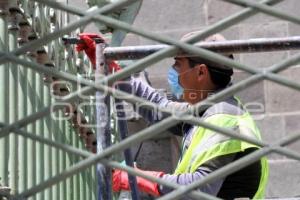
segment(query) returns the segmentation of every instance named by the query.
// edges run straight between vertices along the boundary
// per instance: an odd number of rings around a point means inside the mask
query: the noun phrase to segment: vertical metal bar
[[[6,63],[1,65],[0,66],[0,94],[2,94],[0,98],[0,108],[1,112],[0,113],[0,120],[5,123],[9,123],[9,118],[8,114],[9,112],[8,108],[9,102],[8,96],[9,97],[8,91],[9,91],[7,87],[9,87],[9,73],[8,64]],[[8,175],[9,149],[9,140],[8,142],[9,137],[0,138],[0,184],[4,186],[8,186]],[[0,50],[4,51],[8,51],[8,45],[7,45],[6,41],[8,41],[8,28],[7,30],[8,24],[7,20],[8,14],[8,2],[7,0],[6,4],[1,4],[0,11]]]
[[[110,141],[110,127],[109,108],[110,104],[109,103],[109,98],[106,97],[106,95],[98,91],[97,90],[96,94],[96,121],[97,129],[96,127],[97,139],[97,153],[101,152],[109,145]],[[97,165],[98,177],[98,188],[99,200],[109,200],[112,198],[111,187],[111,176],[110,169],[105,167],[100,164]],[[104,78],[105,78],[105,62],[103,54],[103,49],[104,51],[105,44],[101,43],[96,43],[96,65],[95,80],[96,82]]]
[[[91,186],[93,194],[92,196],[92,200],[96,200],[98,199],[97,194],[97,179],[96,168],[94,164],[92,167],[92,177],[91,182],[92,188]]]
[[[70,136],[72,133],[70,126],[66,120],[64,120],[65,127],[64,132],[65,138],[66,136],[65,143],[66,144],[70,144]],[[65,193],[66,191],[67,196],[66,200],[71,200],[71,179],[69,178],[67,179],[66,180],[66,189]],[[65,164],[67,168],[71,166],[71,155],[70,153],[66,153],[66,155]]]
[[[9,119],[10,123],[15,122],[18,118],[18,109],[17,111],[18,105],[18,72],[17,65],[13,63],[10,63],[9,68]],[[18,138],[15,134],[11,134],[9,137],[9,156],[10,154],[9,161],[9,186],[10,186],[12,190],[12,194],[13,194],[17,193],[18,189]],[[12,13],[10,16],[10,23],[8,29],[10,51],[11,51],[17,48],[17,43],[16,36],[18,29],[16,25]]]
[[[66,138],[65,134],[66,126],[67,125],[65,120],[63,120],[62,123],[63,127],[62,125],[62,133],[63,139],[63,143],[66,143]],[[67,199],[67,182],[65,179],[63,182],[63,199]],[[63,152],[63,170],[65,170],[68,166],[66,165],[67,161],[67,153],[65,152]]]
[[[86,194],[85,186],[85,182],[84,171],[82,171],[79,173],[80,179],[80,192],[81,190],[80,195],[80,200],[84,200],[85,198],[85,192]],[[83,149],[82,140],[81,142],[80,138],[77,138],[79,143],[79,149]]]
[[[17,147],[19,159],[18,157],[19,162],[20,161],[18,165],[18,187],[19,185],[18,191],[23,191],[28,188],[27,187],[28,174],[27,173],[28,162],[27,155],[28,157],[27,146],[27,138],[21,137],[19,137],[18,140],[18,147]],[[17,106],[18,112],[18,119],[21,119],[27,116],[27,68],[24,67],[18,64],[17,69],[18,77],[17,88],[18,108]],[[17,44],[17,32],[19,29],[18,23],[21,16],[18,12],[18,11],[15,7],[11,7],[10,10],[12,21],[11,28],[12,28],[16,31],[15,36],[15,41]],[[16,43],[15,48],[18,47]],[[24,55],[22,59],[25,59]],[[26,130],[28,130],[28,127],[26,127]]]
[[[115,100],[116,104],[117,115],[118,129],[122,140],[125,140],[128,135],[128,127],[126,119],[126,114],[124,110],[124,107],[121,100],[117,99]],[[138,190],[136,177],[129,174],[128,173],[128,178],[131,190],[131,195],[133,200],[139,200],[139,192]],[[124,150],[124,154],[126,165],[133,167],[134,167],[134,165],[132,155],[130,148]]]
[[[58,131],[59,132],[58,141],[62,143],[64,142],[63,137],[64,137],[63,128],[63,119],[62,121],[63,114],[61,110],[59,110],[58,113],[59,118],[58,127],[59,128]],[[61,150],[59,150],[59,172],[61,172],[65,169],[64,162],[64,152]],[[59,199],[65,199],[64,196],[65,193],[64,182],[60,182],[59,185]]]
[[[77,175],[73,176],[73,185],[74,197],[78,198],[78,191],[79,193],[77,177],[79,175],[75,174]],[[76,135],[74,134],[72,138],[72,146],[76,147],[77,139]],[[73,155],[73,162],[74,164],[77,163],[78,159],[78,155]]]
[[[48,145],[43,145],[44,156],[43,159],[45,164],[44,167],[44,178],[46,179],[50,178],[52,173],[51,164],[51,147]],[[50,113],[48,116],[44,117],[43,121],[44,123],[44,130],[43,130],[45,139],[46,138],[51,139],[50,129],[51,127],[50,121],[51,119]],[[43,102],[44,108],[45,106],[49,106],[51,102],[50,95],[50,91],[48,86],[43,82],[42,81],[43,87],[44,104]],[[45,200],[51,200],[52,198],[52,187],[45,189]]]
[[[59,173],[59,150],[56,148],[52,148],[52,157],[53,155],[52,164],[52,176],[53,176]],[[52,118],[51,122],[52,132],[51,130],[52,136],[52,140],[59,142],[59,132],[58,121]],[[60,199],[59,192],[59,185],[61,184],[56,184],[53,188],[53,199]],[[52,114],[53,117],[54,115],[57,120],[58,116],[58,110],[57,112]],[[52,104],[56,102],[55,101],[52,95],[51,96],[51,100]]]
[[[44,179],[44,153],[43,144],[39,143],[38,142],[36,146],[37,158],[36,166],[37,172],[37,181],[36,179],[37,184],[42,182]],[[43,79],[41,75],[42,74],[36,73],[36,109],[38,110],[42,108],[43,106],[44,97],[43,96]],[[36,123],[37,135],[43,137],[44,129],[43,119],[39,119]],[[39,200],[43,200],[45,199],[44,192],[41,192],[37,194],[37,199]]]
[[[86,181],[87,191],[86,199],[88,199],[92,200],[93,193],[93,189],[94,189],[92,185],[91,186],[91,181],[89,180],[92,180],[92,167],[90,167],[89,169],[88,167],[87,173],[87,177]]]
[[[70,197],[72,200],[77,198],[76,197],[74,194],[75,192],[73,185],[74,187],[74,183],[75,179],[73,175],[71,178],[70,176],[70,185],[68,186],[70,189],[71,197]],[[69,125],[70,129],[69,127],[70,133],[69,144],[74,147],[73,139],[75,136],[75,132],[73,128],[72,128],[70,124]],[[69,155],[70,159],[70,165],[73,165],[74,163],[74,157],[75,155],[73,154],[71,154]]]
[[[32,140],[28,140],[27,153],[28,151],[28,172],[27,170],[28,176],[28,183],[27,181],[28,188],[33,187],[36,183],[36,167],[35,163],[37,162],[36,157],[36,141]],[[28,73],[27,75],[28,79],[27,92],[27,97],[28,105],[27,110],[28,114],[31,114],[35,112],[35,100],[34,95],[35,95],[34,91],[35,85],[35,73],[32,69],[28,69]],[[31,134],[36,134],[36,123],[32,123],[28,125],[28,132],[33,133]],[[35,196],[30,199],[35,200]]]
[[[31,69],[27,69],[27,76],[25,77],[26,87],[26,93],[25,97],[27,102],[27,109],[26,113],[30,115],[31,114],[35,112],[35,108],[36,104],[35,99],[35,72]],[[27,150],[23,152],[28,152],[28,159],[27,166],[28,164],[27,172],[28,176],[27,181],[27,185],[29,188],[35,185],[36,183],[36,165],[35,167],[36,159],[36,149],[35,151],[36,142],[33,140],[28,140],[27,143]],[[26,23],[20,23],[19,42],[20,46],[28,42],[28,37],[31,30],[30,24]],[[36,128],[35,123],[32,123],[27,126],[27,131],[30,133],[35,134],[36,130]],[[31,53],[28,53],[28,55],[24,56],[24,59],[35,61]],[[35,197],[30,198],[35,200]]]
[[[80,180],[80,175],[78,172],[76,175],[76,181],[77,185],[76,183],[77,198],[81,199],[80,198],[81,193]],[[79,148],[79,140],[77,136],[76,139],[76,147]],[[79,156],[76,156],[76,162],[79,162],[80,159]]]
[[[57,123],[58,129],[58,137],[57,135],[58,140],[60,143],[64,143],[65,142],[64,138],[64,136],[65,138],[63,129],[64,123],[64,119],[63,121],[64,114],[60,109],[58,112],[58,119],[59,119]],[[66,153],[61,150],[59,150],[58,155],[59,164],[59,168],[58,171],[61,172],[64,170],[65,170],[65,161],[64,163],[65,154]],[[57,66],[58,66],[59,69],[57,70],[65,71],[65,63],[66,65],[65,57],[65,53],[64,51],[59,54],[56,54],[60,57],[58,61],[59,62]],[[59,183],[59,192],[58,190],[59,195],[59,199],[66,199],[64,195],[66,194],[65,189],[65,182],[63,181]],[[61,14],[59,19],[61,20],[61,24],[59,25],[63,25],[63,18],[66,13],[59,13]],[[70,113],[71,116],[74,113]]]
[[[60,122],[60,117],[64,116],[65,118],[65,113],[61,111],[58,111],[53,115],[56,116],[56,120],[52,120],[53,122],[53,126],[56,128],[52,130],[53,138],[54,136],[55,141],[61,142],[62,140],[61,141]],[[53,161],[54,161],[53,166],[56,166],[53,170],[54,175],[59,174],[57,173],[61,172],[62,152],[61,154],[62,151],[55,148],[54,148],[53,152],[54,156]],[[54,44],[57,48],[54,49],[54,52],[56,56],[54,57],[55,61],[54,65],[58,67],[63,65],[63,60],[64,54],[60,52],[60,48],[59,43],[56,39],[54,42]],[[61,183],[60,183],[56,185],[54,189],[54,199],[62,199],[61,192]],[[55,102],[55,99],[53,93],[52,94],[52,101]],[[51,91],[52,90],[53,91],[54,83],[53,85],[54,81],[53,79]]]
[[[57,121],[56,120],[58,116],[58,112],[53,113],[49,114],[49,124],[50,128],[49,133],[49,139],[53,140],[54,141],[58,141],[58,134],[59,130],[57,125]],[[57,174],[58,172],[59,166],[58,161],[59,163],[59,153],[57,148],[51,147],[50,150],[51,154],[50,155],[50,162],[51,168],[50,175],[51,177]],[[53,96],[52,89],[52,77],[44,77],[44,81],[47,82],[51,82],[48,87],[49,97],[51,105],[53,105],[55,104],[55,100]],[[52,187],[52,195],[51,193],[52,198],[50,199],[57,199],[59,198],[58,193],[59,187],[59,183]]]
[[[73,51],[74,50],[69,47],[71,46],[67,46],[66,49],[67,50],[66,55],[67,56],[66,61],[65,69],[67,72],[72,74],[76,73],[73,69],[75,65],[75,64],[72,59]],[[66,136],[66,143],[70,145],[72,145],[73,142],[72,139],[75,135],[74,128],[72,127],[71,126],[70,122],[66,121],[65,120],[66,126],[65,134]],[[75,198],[72,197],[74,193],[73,186],[74,177],[73,176],[66,180],[67,188],[67,200],[71,200]],[[67,167],[70,167],[73,163],[73,155],[69,153],[67,153],[66,164]],[[68,19],[67,22],[69,21]]]

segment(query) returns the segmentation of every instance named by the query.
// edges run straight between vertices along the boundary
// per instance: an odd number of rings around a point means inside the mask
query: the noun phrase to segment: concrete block
[[[127,34],[123,42],[122,41],[122,46],[136,46],[141,45],[141,43],[140,36],[133,34]]]
[[[300,196],[300,189],[299,184],[300,186],[300,162],[298,161],[289,161],[283,160],[285,161],[278,161],[270,162],[270,173],[266,194],[266,198],[271,198],[278,197],[287,198]]]
[[[213,24],[235,13],[241,10],[242,8],[238,6],[234,5],[230,3],[225,2],[216,0],[208,0],[207,6],[208,10],[208,24]]]
[[[287,1],[284,1],[272,6],[272,8],[273,8],[284,13],[288,13],[293,15],[296,16],[298,15],[298,9],[297,9],[300,5],[299,6],[299,1],[295,0],[291,0]],[[283,19],[276,17],[271,16],[262,12],[260,12],[250,17],[242,22],[243,23],[247,23],[258,24],[271,22],[278,21],[282,21]],[[252,1],[260,2],[260,0],[254,0]]]
[[[138,166],[142,169],[151,170],[158,170],[163,171],[167,173],[173,173],[178,161],[180,148],[179,142],[176,137],[172,135],[167,131],[162,131],[158,136],[152,139],[144,141],[141,148],[137,161]],[[129,134],[131,135],[136,133],[139,131],[144,129],[149,126],[143,119],[136,121],[129,121],[128,124]],[[134,157],[141,143],[136,144],[131,146],[132,151]]]
[[[163,76],[151,76],[150,81],[151,79],[152,86],[157,89],[163,89],[167,91],[170,91],[169,86],[167,79],[167,76],[165,75],[161,75]]]
[[[146,141],[144,142],[137,161],[139,167],[143,169],[150,170],[163,171],[166,173],[173,173],[174,170],[176,166],[174,164],[176,163],[174,158],[175,154],[179,155],[179,149],[171,148],[173,147],[171,138],[165,138],[165,139]]]
[[[254,110],[253,114],[259,114],[260,115],[265,113],[265,104],[264,85],[264,81],[259,81],[261,82],[256,83],[253,85],[244,89],[243,89],[239,92],[236,95],[241,98],[242,101],[248,109],[254,109],[253,112]],[[246,79],[252,75],[250,75],[247,73],[246,72],[236,71],[233,76],[233,83],[237,83],[241,81]],[[255,108],[261,108],[259,112],[257,113]]]
[[[144,1],[141,9],[135,21],[134,25],[137,27],[142,27],[149,31],[153,31],[171,29],[175,29],[187,27],[187,28],[196,27],[202,26],[206,24],[206,17],[204,8],[205,2],[204,0],[190,0],[188,4],[185,0],[179,0],[175,2],[171,0],[166,0],[162,1],[158,0],[151,0],[149,1]]]
[[[284,118],[281,116],[268,116],[266,115],[265,117],[259,120],[256,120],[257,125],[261,133],[262,139],[265,142],[271,144],[269,143],[273,143],[283,138],[285,134],[285,129]],[[285,157],[279,154],[271,153],[273,154],[271,154],[267,156],[269,160],[283,159]]]
[[[165,59],[164,59],[148,67],[147,70],[149,72],[150,78],[153,77],[160,76],[164,76],[166,77],[169,67],[173,65],[175,61],[174,60],[173,58],[167,58]]]
[[[242,39],[261,38],[279,37],[283,37],[287,36],[287,28],[288,30],[287,22],[272,22],[274,23],[256,24],[248,24],[246,25],[244,24],[240,26],[240,38]],[[273,65],[279,62],[288,57],[288,53],[285,51],[281,51],[283,52],[274,52],[260,53],[242,54],[241,57],[241,62],[246,65],[259,68],[266,67]]]
[[[173,39],[178,40],[185,34],[193,31],[200,30],[202,29],[200,28],[195,29],[187,28],[180,28],[176,29],[170,29],[172,30],[165,29],[167,30],[152,31],[152,32],[161,36],[166,37]],[[142,37],[140,39],[141,45],[151,45],[160,44],[164,44],[164,43],[157,41],[149,39]]]
[[[297,115],[291,115],[285,116],[285,128],[286,136],[290,136],[292,135],[299,134],[300,132],[300,126],[299,122],[300,118],[300,113]],[[294,140],[293,143],[287,146],[288,148],[297,152],[300,152],[300,140]]]
[[[300,105],[299,101],[300,95],[299,91],[294,90],[282,85],[268,81],[266,83],[266,109],[268,113],[272,113],[291,112],[298,112],[300,109]],[[280,74],[289,79],[297,82],[297,81],[299,77],[300,69],[298,68],[292,68],[288,70],[281,73]]]

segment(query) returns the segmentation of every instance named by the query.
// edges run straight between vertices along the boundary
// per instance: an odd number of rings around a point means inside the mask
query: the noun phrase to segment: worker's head
[[[178,97],[180,95],[186,101],[192,104],[194,104],[206,98],[210,94],[216,91],[227,87],[231,80],[231,77],[233,73],[233,69],[230,67],[198,57],[175,57],[175,61],[174,65],[170,68],[168,76],[168,80],[170,84],[172,92]],[[224,41],[226,40],[221,34],[216,34],[209,37],[204,40],[205,42]],[[182,37],[182,40],[187,39],[198,32],[192,32]],[[232,59],[233,59],[233,55],[225,55]]]

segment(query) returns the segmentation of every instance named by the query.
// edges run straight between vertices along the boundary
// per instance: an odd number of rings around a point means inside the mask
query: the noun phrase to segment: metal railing
[[[198,187],[237,171],[246,166],[273,152],[295,159],[300,161],[300,154],[284,147],[300,139],[300,132],[283,138],[270,144],[237,134],[231,131],[206,123],[193,116],[194,110],[202,111],[209,105],[263,80],[269,80],[296,90],[300,90],[300,84],[277,74],[279,72],[299,62],[300,54],[296,54],[289,58],[267,68],[258,69],[239,63],[206,49],[193,46],[192,44],[260,12],[299,24],[300,18],[284,13],[270,7],[282,1],[278,0],[264,0],[258,3],[242,0],[223,0],[235,4],[245,6],[245,9],[208,27],[200,33],[185,41],[179,41],[140,29],[123,22],[104,15],[109,12],[135,2],[134,0],[122,0],[97,8],[86,11],[64,4],[46,0],[32,0],[31,2],[38,2],[40,6],[44,6],[78,15],[80,19],[52,32],[46,32],[38,39],[28,42],[17,49],[13,25],[9,30],[1,28],[1,38],[10,42],[9,48],[2,44],[0,62],[1,66],[1,94],[8,94],[1,101],[1,109],[7,112],[1,112],[2,128],[0,132],[1,142],[1,175],[3,184],[17,186],[21,182],[31,177],[37,176],[36,182],[21,183],[19,192],[12,196],[17,199],[28,198],[38,193],[45,195],[37,198],[49,198],[55,194],[59,197],[65,197],[65,192],[69,190],[68,185],[74,185],[74,192],[78,192],[77,189],[88,188],[83,186],[84,178],[77,175],[99,163],[112,168],[124,169],[133,175],[137,175],[175,189],[174,191],[159,198],[165,200],[172,199],[180,199],[183,195],[187,195],[194,199],[220,199],[205,193],[193,190]],[[64,114],[60,111],[68,104],[76,102],[82,94],[98,91],[105,92],[113,97],[125,97],[126,93],[111,87],[111,83],[123,79],[136,72],[140,71],[164,58],[174,56],[179,50],[217,62],[223,63],[252,74],[250,77],[233,85],[195,105],[189,110],[178,112],[176,116],[171,115],[163,120],[142,130],[118,143],[108,147],[98,154],[94,154],[82,149],[79,144],[70,143],[66,144],[66,140],[79,141],[74,138],[74,134],[69,134],[65,140],[61,139],[51,140],[55,136],[50,136],[52,125],[49,125],[49,113]],[[205,178],[186,186],[181,186],[152,177],[108,159],[107,157],[125,150],[135,144],[155,136],[182,121],[210,129],[224,135],[258,145],[262,148],[236,161],[229,164],[210,174]],[[66,70],[46,67],[40,63],[28,58],[25,54],[29,52],[34,52],[42,46],[57,40],[64,35],[91,22],[100,22],[116,29],[121,29],[154,40],[170,45],[170,46],[151,54],[120,71],[93,82],[88,79],[80,78]],[[43,74],[76,84],[86,85],[54,102],[50,102],[48,88],[41,83]],[[21,108],[16,110],[16,94],[9,91],[23,91],[19,81],[10,81],[15,79],[19,80],[26,69],[28,77],[35,76],[36,103],[34,107],[30,104],[30,99],[18,102]],[[171,110],[159,107],[155,104],[135,96],[125,101],[142,104],[146,107],[154,108],[162,112],[172,114]],[[24,165],[28,163],[28,176],[18,178],[12,173],[8,178],[7,173],[15,170],[18,163]],[[53,173],[46,166],[58,151],[59,164],[64,160],[70,164],[54,167]],[[30,161],[46,161],[43,165],[47,173],[36,171],[38,166],[30,166]],[[71,131],[62,120],[58,126],[61,133],[71,133]],[[1,27],[7,27],[7,16],[4,8],[1,17]],[[8,160],[8,150],[10,157],[21,154],[24,160]],[[73,162],[67,159],[66,153],[74,155],[77,159]],[[87,198],[83,195],[90,195],[87,190],[82,196],[80,192],[80,199]],[[34,143],[39,144],[47,144],[47,146],[36,145],[36,149],[32,149]],[[28,78],[27,90],[33,78]],[[17,136],[21,136],[30,140],[19,140]],[[33,152],[39,150],[37,154],[28,154],[23,152]],[[16,152],[16,146],[23,151]],[[35,155],[38,157],[32,159],[31,155]],[[9,90],[3,86],[9,85]],[[26,97],[30,95],[22,94]],[[67,185],[66,181],[70,181]]]

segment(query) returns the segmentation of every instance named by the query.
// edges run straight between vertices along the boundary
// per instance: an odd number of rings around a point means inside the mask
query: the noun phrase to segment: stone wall
[[[220,20],[225,18],[243,8],[217,0],[145,0],[134,24],[134,26],[142,29],[178,39],[185,33],[196,30],[202,30]],[[257,83],[249,88],[239,92],[239,97],[251,108],[262,133],[263,139],[268,142],[273,142],[283,137],[297,132],[300,127],[300,100],[299,102],[300,93],[296,91],[269,81],[262,81]],[[259,14],[220,32],[229,39],[245,39],[265,37],[280,37],[300,35],[300,27],[290,22],[275,18],[263,14]],[[270,179],[267,192],[267,197],[292,197],[300,195],[300,162],[292,160],[280,155],[269,155],[270,167]],[[244,64],[257,68],[264,68],[275,64],[299,52],[293,51],[284,51],[280,52],[247,54],[235,55],[236,60]],[[173,59],[166,59],[148,68],[150,78],[156,88],[164,88],[168,89],[166,78],[167,69],[172,63]],[[280,10],[297,16],[300,5],[300,0],[286,0],[274,7]],[[129,34],[126,39],[123,45],[135,45],[156,44],[158,43],[133,34]],[[300,67],[294,66],[280,74],[292,80],[297,81],[300,74]],[[234,77],[234,83],[246,78],[250,75],[240,71],[236,71]],[[287,148],[300,152],[300,140]],[[168,155],[165,155],[167,160]]]

